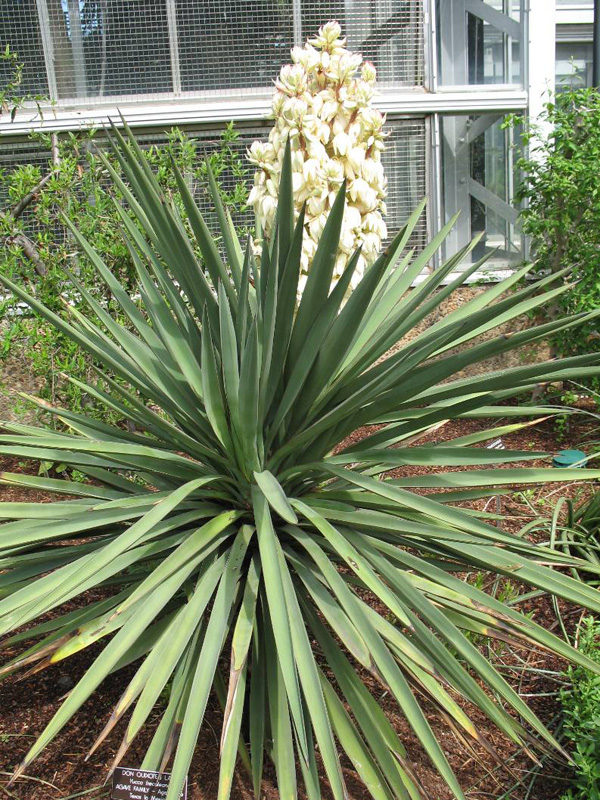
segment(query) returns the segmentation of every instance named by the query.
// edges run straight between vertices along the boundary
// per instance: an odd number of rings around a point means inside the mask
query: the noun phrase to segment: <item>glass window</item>
[[[389,133],[382,156],[382,161],[387,179],[387,215],[385,219],[389,237],[394,236],[426,195],[427,160],[426,151],[425,124],[424,119],[406,119],[389,122],[386,127]],[[408,246],[422,249],[427,241],[427,232],[426,215],[423,214]]]
[[[483,237],[469,258],[474,261],[491,254],[487,269],[519,262],[522,258],[523,241],[518,224],[518,212],[514,206],[514,192],[515,180],[514,163],[516,155],[514,141],[521,139],[511,130],[505,130],[502,125],[503,117],[497,114],[484,114],[476,116],[449,116],[442,119],[442,169],[444,213],[447,220],[458,212],[462,213],[448,245],[448,253],[456,252],[480,233]]]
[[[556,43],[556,90],[572,88],[592,87],[593,51],[593,42],[577,42],[561,41]]]
[[[523,78],[522,62],[523,18],[522,0],[460,0],[450,3],[445,0],[437,0],[437,11],[439,19],[438,34],[439,71],[441,83],[447,85],[521,85]]]

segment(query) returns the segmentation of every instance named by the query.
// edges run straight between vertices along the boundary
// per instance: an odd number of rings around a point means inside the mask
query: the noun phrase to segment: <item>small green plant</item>
[[[25,648],[0,669],[0,677],[24,669],[39,671],[95,644],[98,653],[32,747],[13,777],[21,775],[111,674],[129,665],[131,680],[92,750],[119,726],[126,728],[112,768],[123,760],[170,683],[171,691],[141,765],[151,771],[172,765],[167,800],[179,799],[213,690],[224,706],[217,800],[228,800],[239,752],[260,798],[265,758],[272,759],[280,797],[294,800],[300,777],[311,800],[321,797],[321,769],[333,800],[348,798],[341,749],[375,800],[416,800],[419,794],[408,752],[356,667],[388,693],[455,798],[465,796],[421,703],[424,696],[461,738],[487,744],[476,720],[483,714],[516,746],[558,747],[555,738],[498,670],[464,634],[473,633],[543,649],[600,673],[600,666],[513,607],[514,581],[600,612],[599,592],[552,567],[579,568],[581,561],[506,532],[456,503],[497,494],[497,487],[579,479],[582,471],[520,466],[549,454],[474,446],[498,437],[498,427],[441,443],[434,435],[442,419],[505,417],[504,399],[520,397],[540,381],[600,374],[600,354],[586,355],[461,378],[464,368],[580,323],[570,317],[491,339],[480,335],[553,296],[554,277],[508,293],[523,271],[470,300],[413,337],[408,335],[481,265],[475,264],[438,292],[476,241],[410,289],[452,226],[416,255],[408,243],[425,207],[423,203],[348,295],[359,251],[330,291],[344,219],[345,187],[341,187],[325,225],[298,304],[304,219],[294,217],[291,142],[284,151],[276,220],[258,260],[251,241],[240,243],[209,173],[223,251],[216,244],[181,171],[174,167],[177,198],[162,187],[133,136],[113,129],[113,147],[125,180],[113,175],[134,218],[116,201],[121,232],[137,275],[134,287],[123,286],[86,237],[71,223],[72,247],[93,263],[127,327],[122,326],[70,270],[71,292],[81,292],[88,306],[59,315],[7,275],[0,276],[6,288],[100,363],[102,389],[80,383],[84,390],[133,423],[129,426],[100,423],[89,414],[47,405],[66,431],[7,422],[0,437],[0,454],[73,467],[94,481],[78,483],[65,476],[0,474],[3,483],[71,496],[58,503],[0,503],[0,633],[4,646]],[[459,578],[460,572],[497,574],[506,603]],[[435,465],[392,479],[390,469]],[[363,425],[369,435],[345,441]],[[541,411],[528,405],[518,410],[537,417]],[[78,613],[64,604],[79,596]]]
[[[35,102],[41,115],[41,102],[47,100],[43,96],[24,93],[21,85],[23,77],[23,65],[17,53],[11,49],[10,44],[6,44],[4,50],[0,52],[0,74],[3,78],[0,88],[0,117],[7,112],[13,121],[17,112],[26,102]]]
[[[563,796],[562,800],[600,800],[600,675],[582,667],[570,666],[567,671],[569,686],[561,689],[560,696],[564,718],[563,731],[566,741],[570,744],[576,771],[574,783]],[[586,617],[580,626],[578,647],[580,651],[595,662],[600,663],[600,623],[592,617]]]
[[[573,415],[568,409],[565,413],[555,415],[553,420],[558,442],[565,442],[571,428]],[[567,407],[575,405],[579,399],[579,394],[569,388],[565,388],[559,396],[559,401],[560,405]]]

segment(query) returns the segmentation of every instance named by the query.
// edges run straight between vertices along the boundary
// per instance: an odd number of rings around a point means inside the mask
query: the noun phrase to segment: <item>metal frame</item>
[[[594,11],[593,0],[589,0],[586,4],[585,2],[571,5],[558,5],[556,9],[556,21],[558,25],[568,24],[587,25],[593,25]]]
[[[23,135],[36,131],[67,131],[108,125],[110,119],[118,119],[120,111],[132,127],[163,127],[169,125],[178,125],[229,121],[268,120],[271,113],[271,95],[257,95],[249,98],[234,98],[218,102],[193,100],[175,102],[171,100],[163,102],[105,105],[89,108],[75,108],[59,109],[51,107],[42,110],[41,117],[37,108],[20,108],[13,121],[0,119],[0,135]],[[454,114],[482,112],[523,111],[527,109],[528,99],[527,92],[502,89],[465,92],[449,91],[433,93],[415,90],[401,94],[383,90],[375,103],[380,110],[390,116],[423,116],[436,113],[449,113]]]
[[[436,92],[438,87],[438,60],[437,37],[437,17],[435,4],[435,0],[423,0],[423,23],[425,28],[424,45],[424,87],[431,92]]]

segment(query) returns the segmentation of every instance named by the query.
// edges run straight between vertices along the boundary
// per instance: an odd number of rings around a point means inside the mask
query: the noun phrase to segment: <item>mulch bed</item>
[[[108,786],[103,786],[107,769],[120,743],[118,730],[86,761],[85,756],[136,669],[130,666],[107,680],[28,770],[27,775],[7,789],[10,774],[59,707],[61,699],[90,666],[102,647],[98,644],[34,676],[21,680],[16,676],[7,677],[0,685],[0,796],[20,800],[55,800],[79,797],[93,799],[109,796]],[[482,732],[500,755],[504,768],[500,768],[485,751],[470,753],[463,742],[458,741],[430,708],[425,710],[468,797],[474,800],[552,800],[561,796],[571,779],[566,762],[548,757],[540,767],[501,735],[482,715],[470,711]],[[530,695],[528,702],[544,722],[556,729],[558,704],[554,694],[559,684],[555,676],[520,670],[523,663],[559,673],[565,666],[558,660],[530,651],[518,653],[497,646],[493,658],[504,663],[507,679],[525,695]],[[189,800],[207,800],[216,797],[218,781],[218,752],[222,712],[214,697],[209,705],[189,777]],[[451,797],[393,702],[372,682],[371,688],[392,721],[406,747],[410,763],[433,800],[447,800]],[[576,445],[590,429],[585,417],[576,417],[566,441],[558,443],[555,426],[550,420],[511,435],[504,440],[511,449],[554,451]],[[538,508],[550,507],[561,495],[581,499],[588,490],[580,484],[534,488],[531,500]],[[498,421],[463,420],[449,423],[435,435],[436,440],[448,439],[502,423]],[[161,716],[157,709],[125,758],[127,765],[139,765]],[[547,597],[528,602],[523,608],[540,624],[557,631],[556,611]],[[519,531],[529,508],[515,496],[500,499],[501,512],[514,516],[504,526],[505,530]],[[250,782],[242,769],[238,770],[232,793],[233,800],[249,800],[252,796]],[[55,498],[0,486],[0,500],[51,500]],[[368,796],[348,764],[344,764],[351,800],[366,800]],[[573,631],[582,613],[561,601],[560,607],[568,628]],[[268,800],[277,799],[272,768],[267,765],[263,796]],[[77,599],[80,605],[100,597],[101,589]],[[4,460],[0,468],[10,471],[22,470],[22,465]],[[430,470],[413,467],[395,471],[398,475]],[[0,662],[12,654],[9,650],[0,653]],[[475,504],[480,510],[490,501],[479,501]],[[487,508],[496,512],[495,500]]]

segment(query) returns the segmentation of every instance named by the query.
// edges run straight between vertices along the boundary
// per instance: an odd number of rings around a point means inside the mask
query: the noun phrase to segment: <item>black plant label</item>
[[[132,768],[118,768],[114,770],[111,800],[166,800],[171,774]],[[180,796],[180,800],[187,800],[187,779]]]

